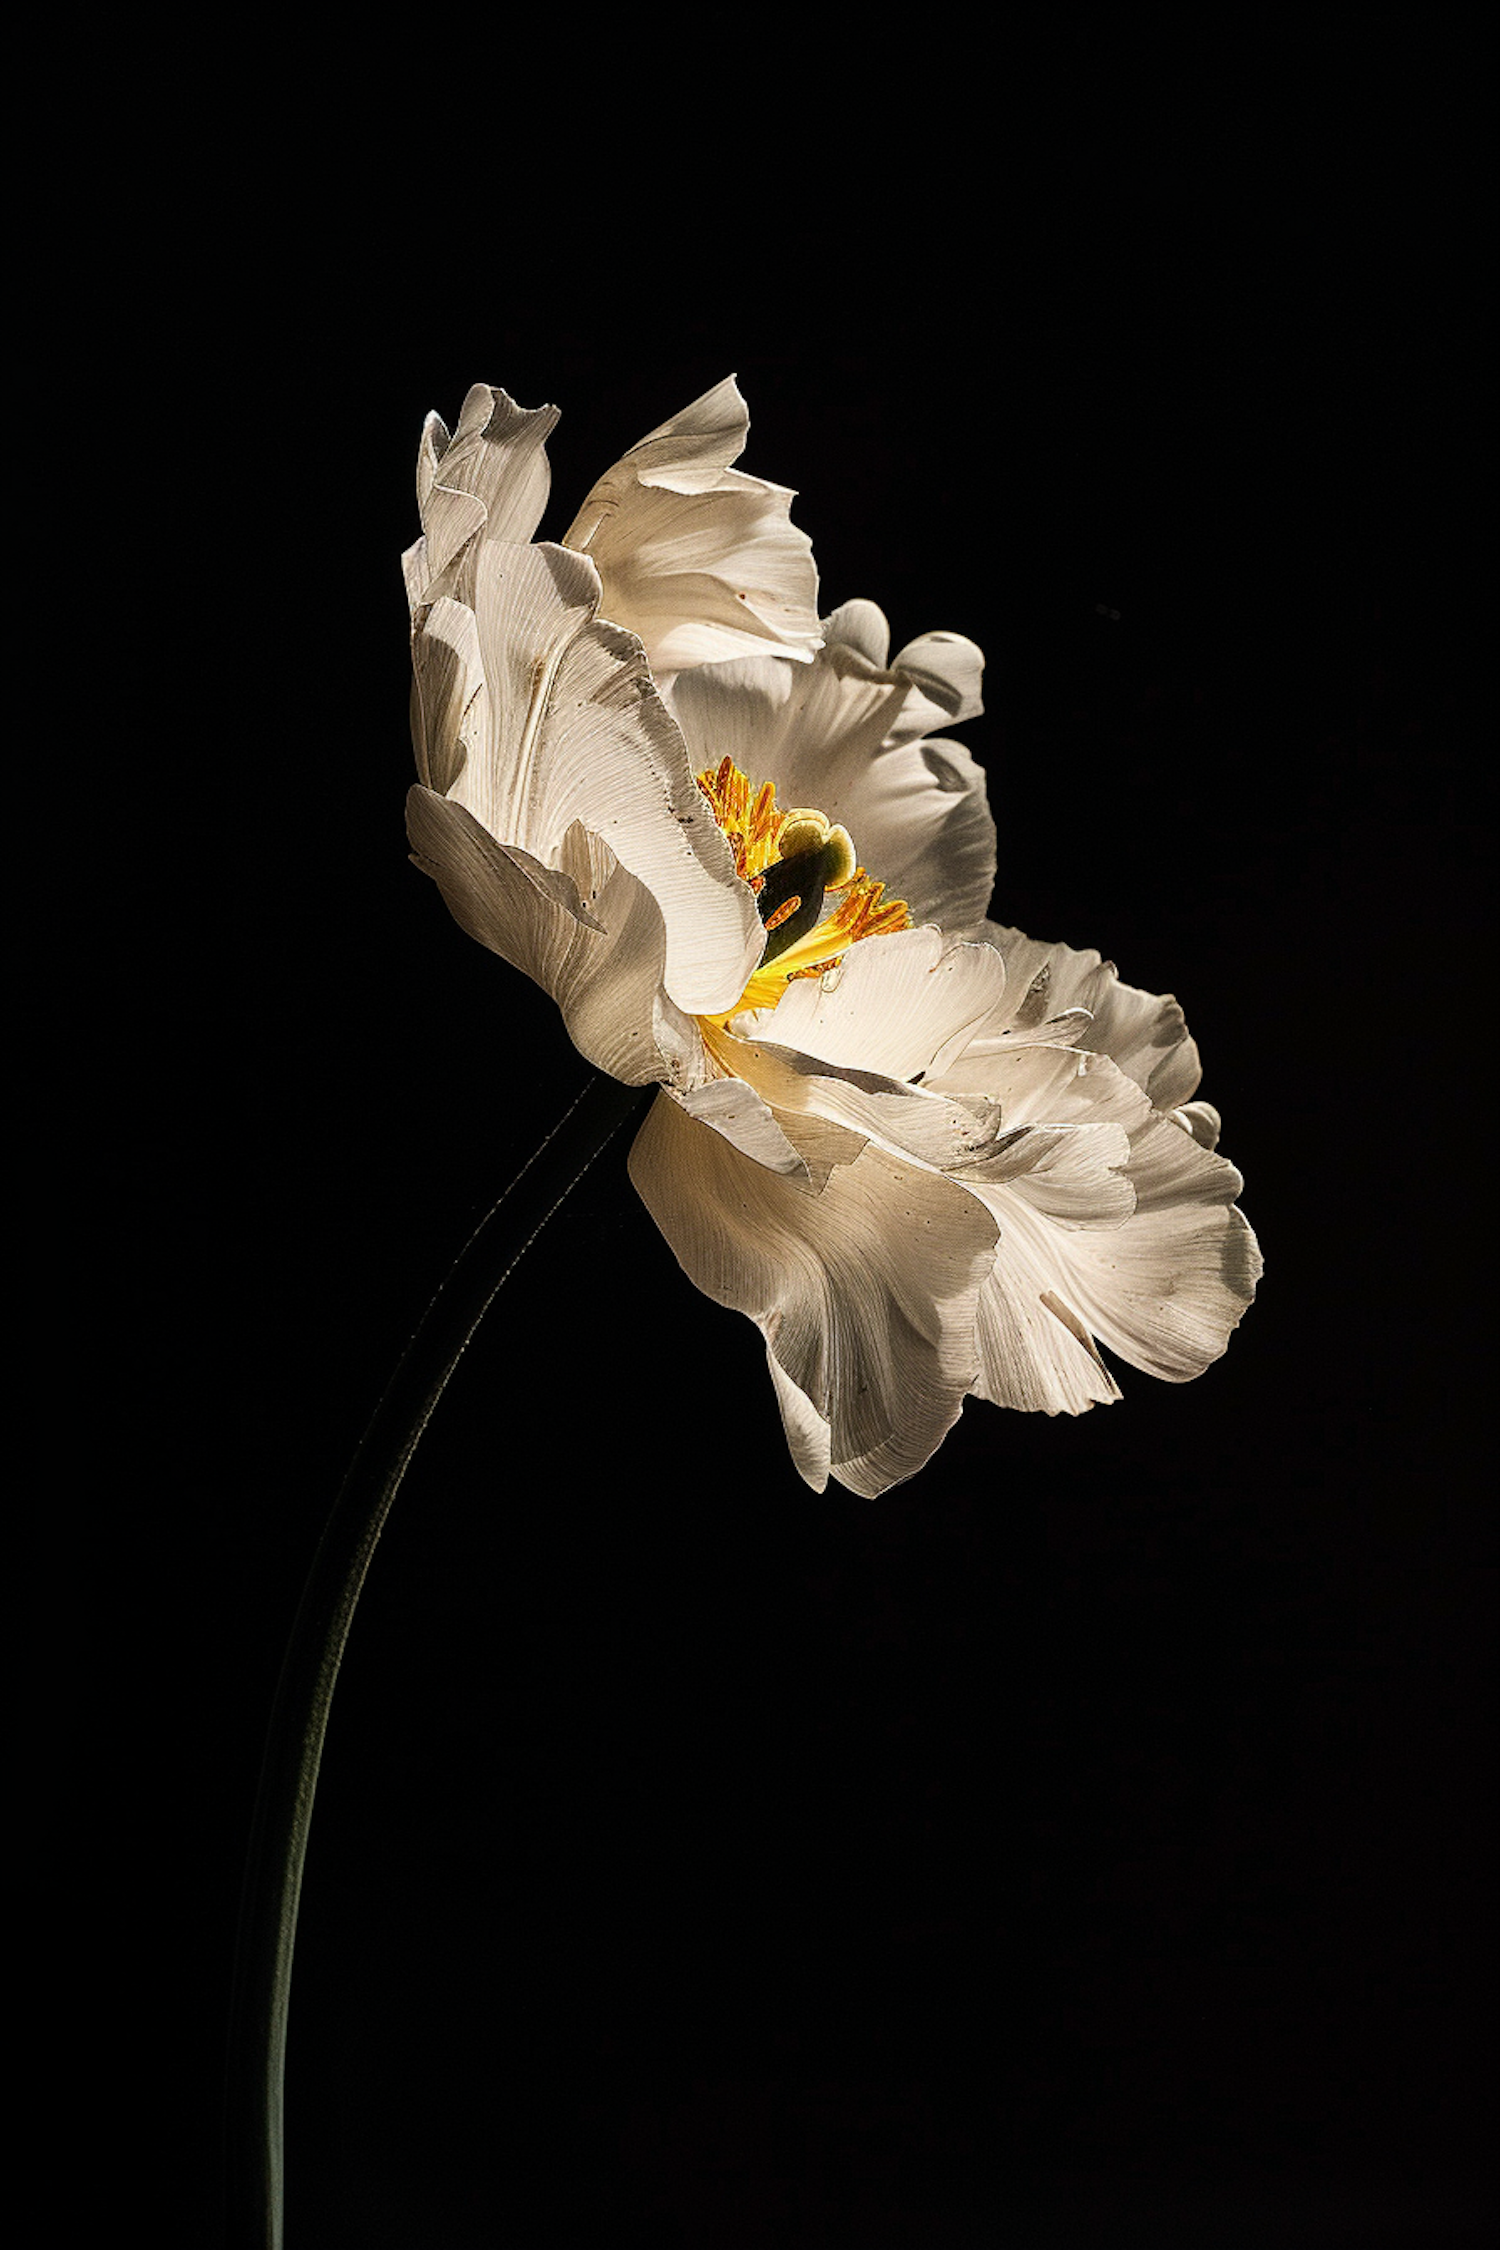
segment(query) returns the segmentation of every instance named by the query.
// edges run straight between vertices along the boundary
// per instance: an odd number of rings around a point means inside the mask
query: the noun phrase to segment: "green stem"
[[[281,2250],[283,2238],[283,2096],[288,1998],[304,1857],[329,1708],[349,1627],[369,1562],[395,1493],[450,1376],[491,1301],[538,1233],[617,1129],[650,1093],[599,1075],[585,1088],[464,1247],[408,1346],[357,1451],[315,1556],[284,1659],[268,1734],[242,1896],[228,2060],[227,2238],[232,2250]]]

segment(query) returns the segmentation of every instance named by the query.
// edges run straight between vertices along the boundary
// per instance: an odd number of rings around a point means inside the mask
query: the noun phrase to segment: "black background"
[[[141,380],[170,410],[140,464],[153,545],[171,556],[172,694],[127,685],[158,781],[145,873],[155,1011],[108,946],[98,966],[155,1146],[139,1177],[138,1314],[159,1465],[110,1550],[132,1589],[132,1779],[168,1848],[168,1959],[184,1960],[161,2239],[214,2240],[216,2086],[239,1860],[278,1657],[324,1509],[409,1327],[461,1241],[586,1077],[544,996],[464,938],[405,856],[407,646],[398,552],[417,532],[411,470],[420,419],[482,378],[561,408],[548,536],[630,442],[733,369],[751,405],[750,469],[797,487],[828,605],[870,595],[905,638],[944,625],[987,649],[987,714],[961,731],[991,776],[1001,919],[1114,957],[1128,980],[1182,999],[1268,1261],[1261,1297],[1221,1363],[1185,1389],[1123,1371],[1124,1402],[1071,1423],[970,1408],[926,1472],[876,1503],[806,1491],[789,1467],[755,1331],[693,1292],[630,1190],[617,1144],[531,1254],[460,1369],[378,1551],[339,1687],[307,1870],[289,2062],[289,2242],[299,2246],[860,2250],[1115,2244],[1459,2245],[1486,2239],[1488,1536],[1475,1493],[1490,1179],[1475,1103],[1483,1056],[1475,647],[1493,612],[1475,557],[1482,252],[1472,53],[1413,20],[1382,47],[1173,44],[1064,24],[1046,55],[971,50],[954,34],[806,57],[787,37],[685,78],[627,26],[594,56],[576,26],[412,55],[408,111],[366,116],[329,67],[191,118],[151,195],[173,225],[136,246]],[[146,561],[130,597],[165,622]]]

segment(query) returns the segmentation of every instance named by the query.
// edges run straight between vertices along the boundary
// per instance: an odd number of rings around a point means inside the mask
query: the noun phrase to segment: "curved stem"
[[[361,1441],[318,1548],[287,1647],[268,1733],[242,1897],[231,2019],[227,2100],[228,2160],[228,2239],[232,2250],[280,2250],[283,2236],[283,2099],[287,2014],[292,1957],[307,1837],[329,1709],[347,1634],[368,1565],[395,1493],[450,1376],[491,1301],[530,1244],[613,1134],[654,1089],[629,1087],[601,1075],[587,1086],[471,1237],[422,1319]]]

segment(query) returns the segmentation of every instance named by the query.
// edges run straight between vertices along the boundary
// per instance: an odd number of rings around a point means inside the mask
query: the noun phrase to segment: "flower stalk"
[[[292,1960],[307,1840],[329,1710],[347,1636],[366,1572],[395,1494],[447,1382],[495,1295],[566,1196],[618,1129],[655,1089],[628,1086],[600,1073],[587,1085],[469,1240],[425,1313],[361,1441],[319,1544],[288,1644],[270,1722],[244,1880],[231,2014],[227,2094],[227,2238],[232,2250],[281,2250],[283,2239],[283,2125],[286,2034]]]

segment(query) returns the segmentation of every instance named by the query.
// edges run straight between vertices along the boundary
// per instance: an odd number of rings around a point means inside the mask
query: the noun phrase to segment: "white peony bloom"
[[[547,492],[544,440],[557,418],[476,386],[452,438],[430,417],[418,464],[423,536],[405,559],[412,606],[417,786],[408,801],[412,851],[465,929],[551,992],[584,1056],[625,1083],[662,1087],[630,1155],[631,1178],[692,1280],[760,1326],[792,1456],[806,1481],[876,1495],[924,1465],[971,1393],[1007,1405],[1075,1413],[1120,1395],[1098,1346],[1171,1381],[1188,1379],[1219,1355],[1252,1294],[1260,1263],[1208,1105],[1194,1102],[1198,1057],[1175,1004],[1124,987],[1096,955],[1040,945],[987,922],[996,844],[982,773],[962,746],[932,731],[977,714],[982,655],[961,635],[931,632],[889,659],[886,621],[872,603],[850,602],[818,626],[809,544],[789,523],[789,493],[733,471],[748,423],[732,381],[653,432],[595,485],[562,545],[530,544]]]

